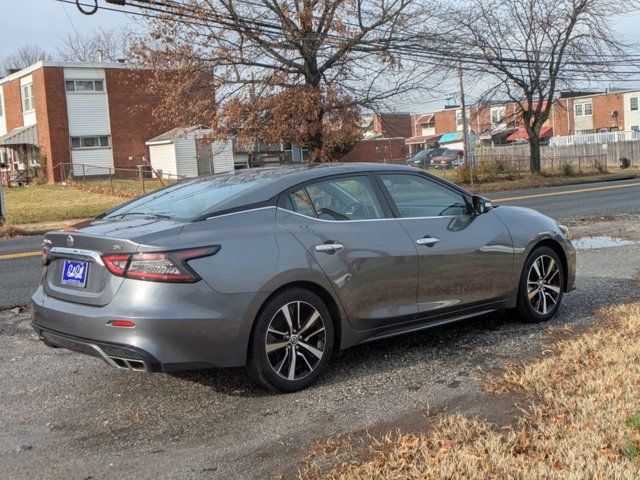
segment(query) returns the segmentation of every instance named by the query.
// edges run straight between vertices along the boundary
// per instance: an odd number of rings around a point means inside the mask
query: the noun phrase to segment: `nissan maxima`
[[[496,205],[442,179],[410,167],[378,164],[328,164],[324,165],[257,169],[184,181],[133,200],[89,221],[45,235],[42,282],[33,296],[33,328],[45,344],[100,357],[112,367],[147,372],[170,372],[187,369],[246,366],[256,383],[275,391],[288,392],[306,388],[321,375],[334,351],[500,310],[508,310],[525,322],[547,321],[557,313],[564,294],[574,288],[575,252],[563,226],[534,210]]]

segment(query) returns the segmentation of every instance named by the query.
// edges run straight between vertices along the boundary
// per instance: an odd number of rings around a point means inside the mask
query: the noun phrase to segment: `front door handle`
[[[440,242],[440,238],[427,236],[422,238],[421,238],[416,241],[417,244],[429,247],[433,247],[435,245]]]
[[[344,245],[343,245],[339,243],[323,243],[325,244],[316,245],[314,249],[318,252],[323,252],[329,254],[333,254],[344,249]]]

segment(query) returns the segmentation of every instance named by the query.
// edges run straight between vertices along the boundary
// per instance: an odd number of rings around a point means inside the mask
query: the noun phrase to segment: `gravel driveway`
[[[559,317],[544,325],[525,325],[513,321],[505,315],[491,315],[440,328],[354,348],[334,359],[321,382],[307,391],[286,395],[272,395],[253,387],[242,369],[174,375],[149,375],[110,369],[97,359],[43,346],[27,329],[27,314],[0,313],[0,438],[0,479],[60,478],[80,479],[153,478],[266,478],[294,476],[307,452],[329,436],[366,429],[383,429],[391,425],[421,425],[426,408],[474,411],[474,403],[468,401],[482,386],[476,379],[480,371],[540,355],[552,339],[547,328],[569,325],[577,327],[594,322],[593,309],[638,297],[640,287],[630,280],[640,271],[640,243],[578,252],[578,289],[566,297]],[[628,216],[622,220],[597,222],[573,227],[574,236],[605,232],[640,242],[640,218]]]

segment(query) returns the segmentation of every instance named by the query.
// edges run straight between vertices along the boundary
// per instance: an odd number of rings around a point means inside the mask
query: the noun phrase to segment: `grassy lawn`
[[[348,445],[342,445],[327,453],[338,461],[330,472],[304,471],[301,478],[354,479],[381,479],[446,478],[483,479],[487,478],[550,479],[582,478],[605,479],[640,479],[640,303],[611,307],[599,313],[603,322],[586,334],[559,342],[552,349],[554,354],[529,364],[513,366],[490,380],[487,389],[491,395],[517,395],[524,398],[518,418],[509,428],[500,428],[482,419],[471,419],[458,414],[439,417],[432,429],[420,434],[390,434],[374,441],[364,454],[351,455]]]
[[[116,205],[124,203],[124,199],[115,196],[86,192],[67,186],[57,185],[32,185],[27,187],[3,188],[6,207],[7,225],[18,225],[86,218],[93,217]]]
[[[163,185],[158,179],[145,179],[143,184],[142,180],[134,179],[120,179],[114,178],[112,181],[103,179],[90,179],[85,182],[81,181],[76,181],[80,186],[85,185],[104,193],[126,196],[136,196],[163,187]],[[176,182],[171,180],[164,180],[164,187]]]

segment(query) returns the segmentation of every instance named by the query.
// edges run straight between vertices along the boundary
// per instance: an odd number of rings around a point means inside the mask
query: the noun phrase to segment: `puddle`
[[[579,250],[618,247],[636,244],[636,242],[608,236],[586,236],[572,241],[575,248]]]

